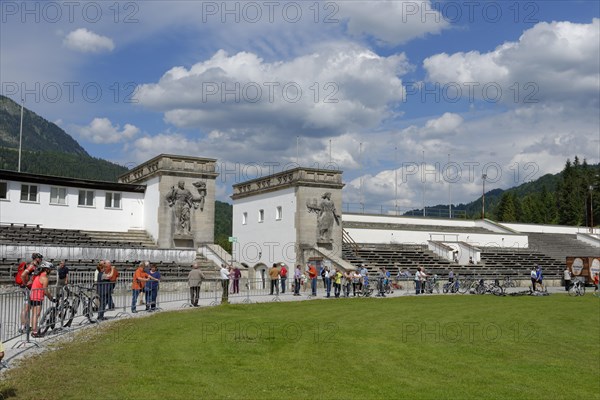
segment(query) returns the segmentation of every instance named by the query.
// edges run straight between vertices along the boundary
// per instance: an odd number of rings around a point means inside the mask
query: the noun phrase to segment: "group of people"
[[[65,260],[61,260],[57,269],[52,263],[43,260],[43,254],[34,252],[29,263],[24,263],[23,268],[17,273],[18,277],[15,281],[23,292],[24,304],[20,316],[21,325],[19,331],[24,334],[30,325],[32,338],[41,336],[38,330],[39,320],[44,299],[48,298],[51,302],[57,302],[63,293],[68,288],[70,272]],[[146,310],[151,311],[156,309],[158,291],[161,275],[155,266],[146,261],[139,264],[134,275],[132,286],[132,297],[131,312],[136,313],[136,305],[139,294],[144,290],[146,301]],[[119,276],[119,272],[109,260],[101,260],[96,267],[94,281],[99,300],[98,311],[98,320],[105,320],[105,311],[115,309],[113,294]],[[52,271],[56,271],[56,284],[52,290],[49,284],[49,276]]]
[[[320,272],[317,271],[317,267],[313,264],[309,264],[307,271],[308,276],[303,272],[300,265],[297,265],[294,275],[294,295],[300,295],[300,290],[306,291],[308,281],[310,281],[311,293],[312,296],[317,296],[318,277],[320,276],[322,280],[326,298],[331,297],[332,287],[334,297],[350,297],[350,291],[354,297],[361,294],[364,287],[369,287],[369,274],[366,265],[362,264],[357,270],[351,271],[343,271],[337,268],[331,268],[328,266],[321,267]],[[378,271],[377,279],[378,295],[385,297],[384,288],[387,280],[391,279],[390,272],[383,268]]]

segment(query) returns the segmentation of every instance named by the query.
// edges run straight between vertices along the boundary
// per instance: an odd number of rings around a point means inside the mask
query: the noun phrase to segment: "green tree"
[[[502,222],[514,222],[518,221],[518,207],[516,203],[516,197],[513,192],[505,191],[502,196],[499,203],[497,212],[498,220]]]

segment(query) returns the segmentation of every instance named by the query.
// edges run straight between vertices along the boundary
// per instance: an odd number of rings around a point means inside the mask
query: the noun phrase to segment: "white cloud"
[[[366,35],[375,37],[382,42],[395,45],[405,43],[412,39],[425,36],[427,34],[436,34],[449,25],[438,11],[433,10],[429,1],[397,0],[380,0],[376,1],[345,1],[338,4],[340,17],[348,19],[347,29],[350,34],[356,36]]]
[[[94,118],[89,125],[80,127],[75,126],[74,129],[82,138],[93,143],[104,144],[122,142],[131,139],[139,133],[140,129],[133,125],[125,124],[122,130],[119,125],[113,125],[108,118]]]
[[[502,90],[501,100],[505,103],[530,104],[546,102],[561,102],[572,101],[597,108],[600,88],[600,20],[596,17],[589,25],[569,22],[541,22],[523,33],[517,42],[507,42],[499,46],[493,51],[486,53],[475,51],[465,53],[437,54],[425,59],[423,63],[430,81],[443,84],[456,83],[463,85],[467,83],[480,84],[474,91],[476,98],[483,98],[482,87],[487,84],[499,84]],[[463,91],[463,96],[469,95],[466,85]],[[495,98],[495,94],[491,91],[488,98]]]
[[[85,28],[79,28],[66,35],[64,39],[63,44],[70,49],[85,53],[92,53],[109,52],[115,49],[114,41],[108,37],[99,35]]]
[[[391,105],[400,101],[405,93],[399,76],[409,68],[404,54],[382,57],[361,46],[345,43],[331,43],[311,53],[288,61],[266,62],[255,54],[244,52],[229,56],[225,51],[219,51],[209,59],[198,63],[189,68],[175,67],[165,73],[157,83],[140,85],[137,91],[138,102],[146,107],[165,112],[166,121],[178,127],[195,127],[208,131],[213,130],[270,133],[280,135],[284,132],[290,135],[321,136],[338,135],[351,130],[377,126],[387,115]]]

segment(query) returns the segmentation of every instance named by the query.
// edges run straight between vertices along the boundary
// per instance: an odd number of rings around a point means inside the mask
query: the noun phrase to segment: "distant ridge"
[[[79,143],[54,123],[50,122],[24,107],[23,120],[23,138],[22,149],[32,151],[42,151],[59,152],[86,156],[90,156]],[[21,105],[7,97],[0,95],[0,147],[5,147],[18,149],[19,145],[20,117]]]

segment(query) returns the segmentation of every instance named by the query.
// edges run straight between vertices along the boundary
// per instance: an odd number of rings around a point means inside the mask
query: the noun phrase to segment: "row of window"
[[[25,184],[21,184],[20,201],[25,202],[39,203],[39,189],[37,185]],[[51,187],[50,192],[50,204],[59,205],[67,205],[67,187]],[[95,191],[92,190],[78,189],[78,206],[91,207],[95,207]],[[121,208],[121,193],[113,192],[106,192],[105,197],[105,207],[119,209]],[[7,182],[0,182],[0,199],[8,200],[8,189]]]
[[[281,220],[282,218],[282,208],[281,206],[277,206],[275,210],[275,220]],[[264,222],[265,217],[265,213],[264,209],[260,209],[259,211],[258,209],[258,222],[260,223]],[[242,224],[245,225],[248,223],[248,213],[243,211],[242,216]]]

